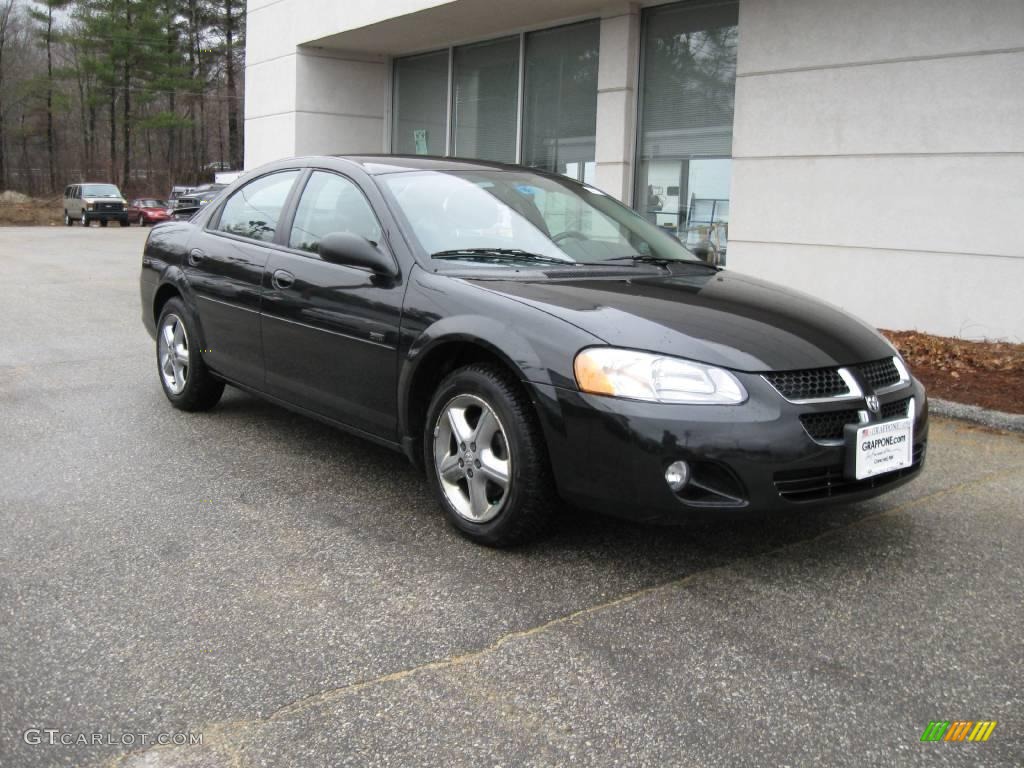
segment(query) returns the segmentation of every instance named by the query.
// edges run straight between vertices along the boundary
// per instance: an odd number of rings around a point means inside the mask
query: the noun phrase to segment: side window
[[[310,177],[299,202],[289,240],[290,247],[316,253],[321,239],[329,233],[344,232],[355,234],[376,243],[381,240],[381,228],[369,203],[357,185],[348,179],[329,172],[315,171]]]
[[[273,240],[284,206],[293,183],[299,174],[296,169],[272,174],[258,178],[233,193],[222,209],[217,230],[243,237],[265,242]]]

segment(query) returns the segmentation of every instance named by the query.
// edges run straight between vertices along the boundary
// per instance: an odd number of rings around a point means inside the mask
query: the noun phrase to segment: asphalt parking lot
[[[141,325],[137,280],[144,229],[0,228],[0,766],[459,766],[1022,765],[1024,742],[1024,438],[935,418],[926,472],[916,482],[873,502],[732,526],[653,528],[567,512],[545,542],[505,553],[473,546],[447,529],[420,476],[401,457],[230,389],[219,407],[201,416],[172,411],[159,389],[151,341]],[[997,720],[987,743],[921,743],[920,734],[932,720]],[[202,733],[202,745],[157,747],[123,743],[125,734]],[[104,735],[102,744],[33,744],[28,729]]]

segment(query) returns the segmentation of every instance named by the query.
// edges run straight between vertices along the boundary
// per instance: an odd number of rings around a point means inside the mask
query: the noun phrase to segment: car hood
[[[610,345],[654,351],[742,371],[776,371],[835,366],[879,359],[893,355],[892,348],[876,330],[838,308],[811,296],[762,280],[730,271],[712,271],[700,265],[672,267],[673,275],[617,275],[608,277],[515,279],[467,279],[480,287],[533,306],[593,334]]]

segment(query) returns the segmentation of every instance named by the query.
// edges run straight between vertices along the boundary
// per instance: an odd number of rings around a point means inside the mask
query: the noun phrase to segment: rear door
[[[293,186],[301,172],[298,168],[271,172],[253,180],[234,192],[190,243],[186,273],[197,299],[199,317],[205,340],[204,360],[213,370],[234,381],[261,389],[264,381],[264,366],[260,327],[260,303],[261,285],[279,223],[289,201]]]
[[[399,278],[384,277],[367,269],[326,263],[317,254],[320,238],[332,232],[348,232],[370,240],[386,251],[381,225],[366,195],[354,180],[337,172],[317,169],[310,173],[298,198],[291,226],[282,238],[282,247],[271,253],[265,274],[262,307],[262,330],[266,367],[266,388],[270,394],[376,436],[392,439],[396,438],[397,346],[404,282]]]

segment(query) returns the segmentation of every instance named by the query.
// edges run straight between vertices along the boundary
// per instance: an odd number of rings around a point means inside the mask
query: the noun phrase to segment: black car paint
[[[152,229],[144,254],[141,284],[144,324],[155,337],[157,307],[171,291],[181,294],[211,370],[226,380],[280,404],[397,449],[418,464],[425,405],[417,396],[417,381],[456,345],[474,345],[512,369],[530,393],[546,438],[557,488],[564,499],[613,514],[643,519],[686,519],[799,506],[780,498],[771,481],[776,469],[842,465],[844,448],[817,444],[802,429],[797,414],[836,408],[828,404],[794,405],[782,399],[758,374],[762,372],[854,364],[891,356],[891,347],[870,327],[817,299],[757,279],[696,264],[644,265],[609,268],[500,268],[431,261],[405,233],[404,219],[392,209],[373,176],[402,170],[496,168],[494,164],[450,160],[366,156],[346,158],[299,158],[263,167],[260,174],[301,168],[273,242],[261,244],[207,229],[233,190],[257,177],[249,173],[190,221],[164,223]],[[574,355],[584,347],[604,344],[656,351],[729,368],[751,395],[743,405],[692,406],[639,402],[578,392],[572,368]],[[372,204],[385,234],[379,246],[396,260],[396,277],[328,263],[286,245],[295,203],[312,167],[332,170],[356,182]],[[668,489],[662,473],[677,458],[725,464],[741,479],[745,501],[727,510],[683,501]],[[916,399],[914,446],[923,446],[927,435],[927,402],[920,384],[912,379],[909,389],[880,397],[883,403],[910,395]],[[907,481],[920,470],[920,463],[907,475],[842,497],[846,500],[868,497]],[[278,271],[292,278],[287,286],[274,284]]]

